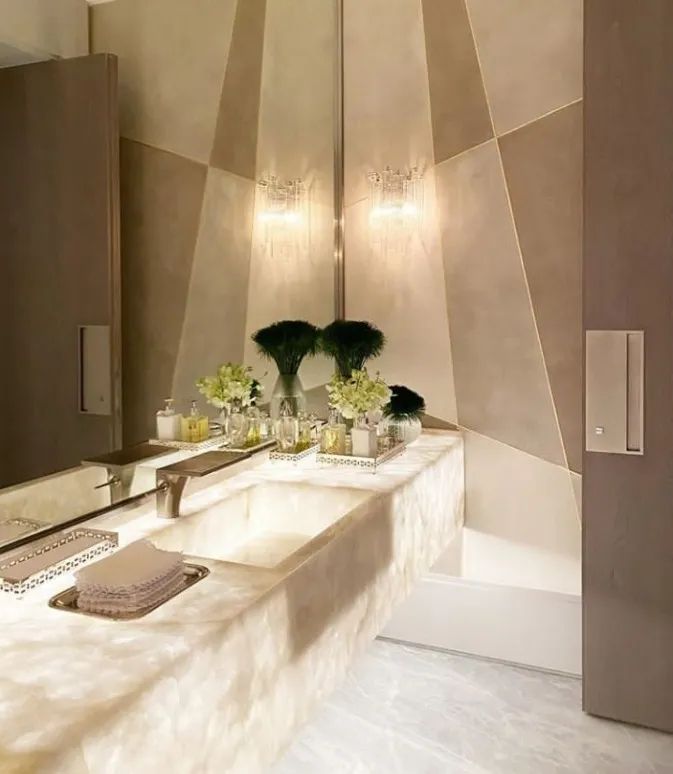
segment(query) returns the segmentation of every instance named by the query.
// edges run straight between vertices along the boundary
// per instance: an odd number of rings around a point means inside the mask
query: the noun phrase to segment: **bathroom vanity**
[[[215,475],[184,495],[179,519],[158,519],[154,502],[93,518],[87,526],[118,532],[120,546],[146,536],[160,548],[183,550],[186,558],[208,568],[209,576],[142,618],[132,621],[104,620],[49,608],[48,599],[72,584],[72,576],[61,575],[18,600],[6,594],[0,597],[3,625],[0,703],[0,771],[114,774],[121,772],[261,772],[273,763],[326,696],[340,683],[355,656],[381,631],[394,608],[452,540],[462,525],[464,492],[463,441],[458,432],[428,431],[402,454],[373,473],[321,465],[311,460],[295,466],[271,462],[261,454],[254,465],[221,479]]]

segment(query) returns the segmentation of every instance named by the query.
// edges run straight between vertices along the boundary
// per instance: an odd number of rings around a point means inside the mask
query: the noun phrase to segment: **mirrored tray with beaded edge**
[[[349,454],[333,454],[322,452],[318,452],[316,456],[316,460],[321,463],[344,466],[362,469],[371,472],[375,472],[377,468],[386,462],[402,453],[406,447],[406,443],[401,441],[394,442],[392,446],[386,447],[384,444],[383,439],[379,439],[379,445],[377,457],[362,457]]]
[[[180,584],[172,593],[152,604],[127,613],[109,614],[79,609],[77,605],[77,601],[79,594],[75,586],[69,588],[52,597],[49,601],[49,607],[59,610],[102,619],[126,621],[141,618],[163,605],[207,576],[210,572],[207,567],[189,562],[184,562],[183,569],[183,578]]]

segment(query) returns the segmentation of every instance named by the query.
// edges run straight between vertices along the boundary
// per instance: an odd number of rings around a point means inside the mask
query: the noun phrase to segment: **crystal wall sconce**
[[[276,177],[272,176],[267,179],[260,180],[258,184],[259,203],[258,208],[258,221],[263,229],[263,237],[266,247],[273,256],[302,248],[306,241],[308,222],[308,198],[306,186],[300,178],[282,184]]]
[[[382,173],[374,172],[368,176],[370,192],[370,231],[373,245],[385,251],[392,250],[398,252],[404,252],[411,238],[417,231],[422,220],[423,208],[423,174],[415,167],[407,172],[393,171],[389,166]]]

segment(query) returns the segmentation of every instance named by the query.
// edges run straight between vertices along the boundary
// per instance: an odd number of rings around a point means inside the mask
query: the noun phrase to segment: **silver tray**
[[[317,462],[333,465],[351,467],[366,470],[370,472],[375,472],[378,467],[403,452],[406,446],[405,442],[398,442],[388,448],[384,448],[380,443],[378,453],[376,457],[361,457],[350,454],[331,454],[320,452],[316,455]]]
[[[224,442],[222,448],[228,451],[241,452],[245,452],[251,454],[267,449],[275,448],[277,444],[276,439],[267,439],[257,444],[251,445],[230,445]]]
[[[221,435],[213,436],[199,442],[191,442],[175,440],[167,440],[149,439],[149,444],[167,447],[178,450],[187,451],[201,451],[225,445],[225,438]]]
[[[185,562],[183,579],[181,584],[168,596],[150,606],[129,613],[117,614],[108,614],[85,611],[78,608],[77,601],[79,595],[75,586],[71,587],[56,595],[49,600],[49,606],[55,609],[107,620],[133,620],[143,617],[175,597],[207,576],[210,572],[208,568],[201,565]]]
[[[272,461],[288,462],[295,463],[314,455],[318,452],[320,447],[319,444],[315,444],[299,452],[283,451],[276,449],[270,452],[269,459]]]
[[[117,533],[102,530],[77,527],[70,530],[62,531],[36,541],[22,548],[8,553],[0,558],[0,590],[20,597],[26,592],[59,575],[72,571],[86,563],[111,553],[118,545]]]

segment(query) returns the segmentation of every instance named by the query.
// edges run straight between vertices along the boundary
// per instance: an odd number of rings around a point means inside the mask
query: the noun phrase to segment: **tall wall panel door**
[[[585,0],[585,129],[584,328],[588,335],[586,384],[589,393],[608,371],[594,375],[608,353],[600,347],[616,338],[593,332],[628,331],[637,345],[642,334],[644,371],[627,350],[624,367],[602,382],[604,395],[590,395],[586,414],[588,449],[584,455],[583,510],[584,658],[584,707],[590,713],[673,732],[673,2],[669,0]],[[626,442],[606,443],[591,433],[609,433],[622,420]],[[606,410],[621,389],[622,414]],[[624,385],[617,384],[629,369],[633,375]],[[639,424],[641,396],[644,409],[642,429]],[[606,416],[606,427],[593,416]]]

